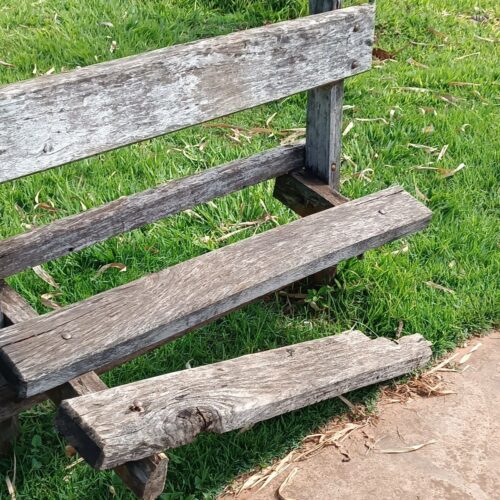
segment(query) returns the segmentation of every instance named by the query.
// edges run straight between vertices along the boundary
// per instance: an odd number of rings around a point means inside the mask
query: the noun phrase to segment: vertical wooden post
[[[343,87],[343,79],[331,84],[313,89],[309,91],[308,100],[306,134],[306,170],[329,185],[330,189],[338,191],[340,186],[340,172],[342,125]],[[343,0],[309,0],[310,14],[316,14],[341,8]]]
[[[331,191],[339,191],[340,185],[340,174],[343,100],[344,87],[343,80],[310,90],[308,96],[306,130],[306,150],[305,157],[306,171],[326,183]],[[317,14],[342,8],[342,0],[309,0],[310,14]],[[330,284],[335,276],[337,268],[334,266],[310,277],[308,282],[314,285]]]
[[[4,455],[8,454],[11,450],[13,442],[19,434],[19,422],[17,416],[14,416],[0,422],[0,455]],[[0,328],[7,326],[7,320],[3,313],[1,309],[1,303],[0,306]]]

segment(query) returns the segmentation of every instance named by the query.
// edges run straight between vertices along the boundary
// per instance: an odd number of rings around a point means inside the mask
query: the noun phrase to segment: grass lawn
[[[289,306],[278,297],[255,303],[105,375],[106,384],[115,385],[203,364],[335,333],[355,327],[370,335],[393,337],[401,324],[403,334],[420,332],[433,343],[436,355],[450,349],[471,334],[491,327],[499,317],[498,179],[499,175],[498,50],[499,4],[493,0],[379,0],[377,7],[377,46],[387,51],[393,60],[377,61],[373,70],[346,82],[344,126],[353,125],[344,138],[342,192],[353,199],[397,183],[426,203],[435,212],[430,228],[418,235],[368,253],[364,260],[353,259],[342,264],[334,286],[308,292],[320,310],[306,303]],[[68,69],[306,14],[306,0],[2,0],[0,18],[0,83],[9,83],[53,71]],[[200,126],[0,186],[0,237],[6,237],[125,195],[278,145],[282,136],[252,133],[252,128],[268,125],[277,131],[305,126],[305,95],[298,95],[217,121],[249,129],[238,135],[227,128]],[[293,219],[294,215],[273,198],[271,181],[237,193],[97,245],[43,266],[61,286],[53,300],[63,306]],[[345,408],[336,399],[260,424],[247,432],[203,436],[190,445],[169,452],[170,470],[164,499],[212,498],[238,473],[263,464],[294,446],[303,436]],[[83,463],[66,470],[75,459],[64,456],[64,443],[53,431],[54,406],[47,402],[21,415],[23,433],[15,448],[18,499],[132,498],[112,472],[96,473]],[[29,270],[8,280],[41,312],[47,312],[40,295],[56,291]],[[0,460],[0,476],[14,473],[13,456]],[[375,389],[350,395],[369,403],[376,395]],[[128,266],[124,273],[114,268],[98,273],[103,265],[114,262]],[[231,236],[240,221],[261,221]],[[0,497],[7,498],[3,478]]]

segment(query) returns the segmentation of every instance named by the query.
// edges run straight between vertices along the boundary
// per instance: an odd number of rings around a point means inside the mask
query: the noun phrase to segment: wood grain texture
[[[60,406],[56,419],[57,428],[93,467],[104,469],[165,449],[177,447],[191,442],[201,432],[222,433],[241,428],[342,394],[405,374],[426,364],[431,356],[430,344],[418,334],[402,338],[397,344],[386,338],[371,340],[360,332],[350,331],[342,334],[267,351],[209,365],[148,379],[87,396],[65,401]]]
[[[107,389],[107,385],[93,372],[89,372],[52,390],[48,395],[42,394],[23,400],[17,400],[3,377],[0,374],[0,454],[8,448],[10,440],[14,439],[18,433],[17,413],[32,406],[37,403],[49,398],[57,405],[64,399],[80,396]],[[129,489],[139,498],[145,500],[152,500],[156,498],[163,492],[166,480],[168,459],[164,454],[160,453],[121,465],[114,470]],[[14,290],[4,282],[0,281],[0,312],[2,310],[12,325],[38,316],[35,310]],[[6,419],[2,418],[2,414],[10,416]]]
[[[0,182],[19,177],[163,134],[278,99],[362,72],[370,68],[374,18],[374,7],[363,5],[248,30],[95,65],[65,73],[38,78],[0,88]]]
[[[104,205],[75,215],[57,220],[45,226],[35,228],[28,232],[0,241],[0,278],[5,277],[84,248],[108,238],[158,220],[194,206],[303,167],[304,163],[304,145],[278,147],[241,160],[237,160],[216,168],[209,169],[192,176],[172,181],[140,193],[120,198]]]
[[[306,168],[315,176],[322,180],[330,186],[332,190],[340,190],[340,174],[342,127],[342,118],[344,86],[344,81],[340,79],[325,86],[320,86],[309,91],[308,96],[306,131]],[[309,0],[310,14],[317,14],[342,8],[342,0]],[[360,30],[360,24],[354,24],[353,30]],[[351,65],[356,66],[358,61],[353,61]]]
[[[0,279],[0,311],[3,318],[4,325],[7,326],[38,317],[36,312],[26,301],[9,286]],[[0,422],[15,417],[22,411],[28,409],[47,398],[46,394],[41,394],[25,399],[18,399],[17,394],[0,372]],[[8,423],[4,426],[8,429]]]
[[[350,200],[337,192],[330,189],[330,186],[312,175],[307,170],[303,170],[279,177],[276,179],[273,196],[289,208],[302,217],[304,217],[335,206],[340,205]]]
[[[100,294],[79,303],[26,322],[8,327],[0,333],[0,359],[5,369],[5,374],[17,388],[20,397],[28,397],[57,386],[79,375],[134,354],[144,348],[170,340],[286,285],[354,256],[425,227],[430,219],[432,212],[401,189],[396,186],[344,204],[233,244]]]

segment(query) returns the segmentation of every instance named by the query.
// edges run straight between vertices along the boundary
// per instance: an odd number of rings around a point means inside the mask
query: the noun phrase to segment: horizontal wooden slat
[[[61,74],[38,78],[0,88],[0,182],[19,177],[163,134],[284,97],[365,71],[371,66],[374,6],[363,5],[248,30],[95,65]]]
[[[23,270],[82,249],[116,235],[139,227],[216,198],[304,167],[304,145],[278,147],[250,157],[234,161],[222,166],[206,170],[193,176],[171,181],[165,184],[131,196],[122,197],[112,202],[76,215],[57,220],[45,226],[35,228],[28,232],[0,241],[0,278],[9,276]]]
[[[0,361],[5,371],[4,375],[16,385],[22,398],[47,390],[79,375],[125,358],[145,348],[174,338],[232,310],[295,281],[407,234],[420,230],[427,225],[432,212],[397,186],[324,211],[206,254],[98,295],[77,304],[0,331]]]
[[[427,363],[431,356],[430,344],[418,334],[402,338],[397,344],[385,338],[371,340],[360,332],[350,331],[338,336],[333,336],[259,353],[244,356],[231,360],[148,379],[87,396],[65,401],[60,406],[56,420],[57,427],[69,441],[92,466],[104,469],[166,449],[188,444],[202,431],[222,433],[241,428],[332,397],[405,374]]]
[[[64,399],[80,396],[107,389],[106,385],[93,371],[72,380],[51,391],[49,395],[43,394],[37,395],[27,399],[17,400],[13,397],[12,392],[4,378],[0,374],[0,425],[11,417],[45,399],[50,398],[54,403],[58,404]],[[167,473],[168,459],[164,454],[160,453],[121,465],[114,470],[123,481],[126,486],[139,498],[146,500],[152,500],[156,498],[163,492]],[[4,314],[13,325],[39,316],[36,312],[17,292],[0,279],[0,312]],[[0,442],[2,432],[0,427]]]

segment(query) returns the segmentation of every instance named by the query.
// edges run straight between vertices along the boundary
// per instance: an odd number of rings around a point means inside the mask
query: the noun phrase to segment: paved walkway
[[[354,431],[342,444],[350,456],[350,461],[345,462],[339,450],[331,445],[307,460],[292,465],[262,490],[244,492],[237,496],[238,500],[269,500],[279,498],[283,500],[384,499],[454,499],[500,499],[500,332],[494,332],[488,337],[472,340],[454,360],[461,360],[475,346],[480,344],[458,368],[469,367],[461,373],[451,372],[440,373],[447,382],[447,388],[457,394],[428,398],[413,398],[402,404],[380,404],[380,420],[375,425]],[[431,443],[415,451],[402,453],[389,453],[425,443]],[[297,470],[278,494],[279,487],[296,466]],[[373,449],[368,450],[366,433],[372,437]]]

